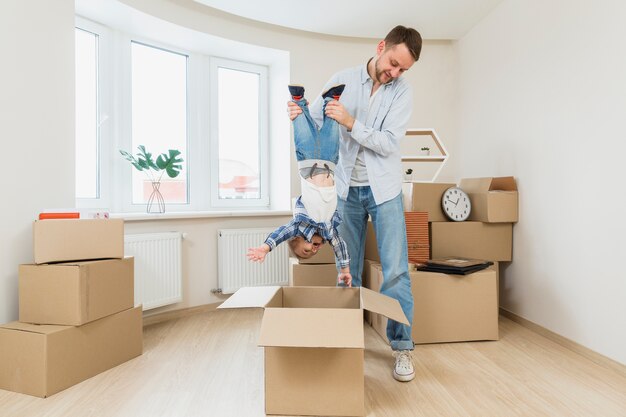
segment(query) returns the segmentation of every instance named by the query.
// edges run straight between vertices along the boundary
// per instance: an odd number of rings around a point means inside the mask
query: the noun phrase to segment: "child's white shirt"
[[[301,200],[309,216],[316,222],[330,222],[337,207],[337,194],[335,185],[323,187],[314,184],[301,177]]]

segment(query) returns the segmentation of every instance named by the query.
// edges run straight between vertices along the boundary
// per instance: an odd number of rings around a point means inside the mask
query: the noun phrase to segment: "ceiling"
[[[260,1],[238,0],[193,0],[199,3],[238,16],[262,22],[294,29],[333,35],[382,39],[390,29],[399,24],[415,28],[419,31],[424,39],[459,39],[498,5],[503,0],[391,0],[388,4],[382,1],[362,0],[264,0]]]

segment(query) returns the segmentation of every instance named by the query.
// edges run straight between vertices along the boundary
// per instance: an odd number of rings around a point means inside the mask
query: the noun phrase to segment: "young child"
[[[307,259],[316,254],[320,246],[326,241],[332,245],[339,269],[338,284],[351,287],[352,278],[349,271],[349,257],[346,244],[336,231],[341,219],[336,209],[337,197],[334,176],[335,165],[338,161],[340,133],[338,122],[324,115],[322,127],[318,130],[315,122],[310,115],[307,102],[304,98],[304,87],[290,84],[289,89],[293,101],[304,110],[293,121],[295,149],[300,175],[302,194],[296,201],[293,218],[288,224],[281,226],[269,235],[261,246],[248,249],[247,258],[252,261],[263,262],[267,254],[279,244],[288,239],[291,250],[299,257]],[[333,87],[322,94],[324,105],[332,100],[338,100],[346,86],[342,84]]]

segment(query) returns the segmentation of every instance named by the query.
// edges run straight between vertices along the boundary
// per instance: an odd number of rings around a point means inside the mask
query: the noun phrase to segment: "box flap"
[[[267,308],[264,313],[259,340],[259,346],[288,347],[335,348],[364,348],[363,316],[361,309],[308,308]]]
[[[486,177],[484,178],[465,178],[460,180],[459,187],[468,194],[473,193],[488,192],[490,188],[492,179],[491,177]]]
[[[495,177],[473,178],[465,178],[460,180],[459,187],[467,193],[485,193],[489,191],[517,191],[517,187],[515,179],[512,175],[505,177]]]
[[[0,324],[0,328],[8,329],[12,330],[21,331],[46,335],[61,331],[74,326],[56,325],[42,325],[19,322],[20,321],[15,321],[1,325]]]
[[[395,299],[362,287],[361,290],[361,304],[364,309],[386,316],[388,318],[407,325],[410,325],[398,301]]]
[[[239,308],[266,307],[282,288],[279,286],[263,286],[261,287],[244,287],[240,289],[233,294],[217,308]]]
[[[517,191],[517,187],[515,179],[512,175],[507,177],[494,177],[491,182],[489,190],[492,191]]]

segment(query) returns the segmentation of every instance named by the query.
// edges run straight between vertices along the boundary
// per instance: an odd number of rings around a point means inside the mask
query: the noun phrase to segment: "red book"
[[[76,219],[80,218],[80,213],[78,212],[54,212],[52,213],[40,213],[39,216],[39,220],[52,219]]]

